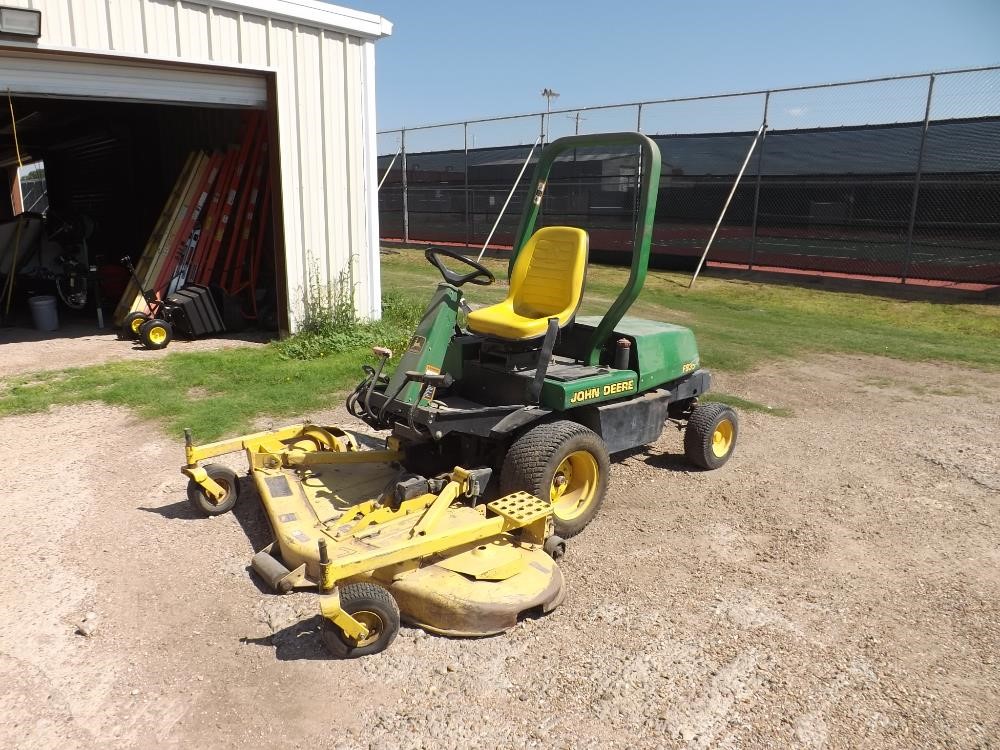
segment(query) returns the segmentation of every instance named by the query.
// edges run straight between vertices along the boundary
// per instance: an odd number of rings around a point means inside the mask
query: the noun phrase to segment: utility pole
[[[546,114],[545,121],[547,125],[548,116],[551,110],[551,100],[560,96],[560,94],[552,89],[548,88],[544,88],[541,93],[542,96],[546,98],[547,103],[546,108]],[[543,127],[543,139],[542,137],[543,146],[547,139],[545,136],[546,127]]]

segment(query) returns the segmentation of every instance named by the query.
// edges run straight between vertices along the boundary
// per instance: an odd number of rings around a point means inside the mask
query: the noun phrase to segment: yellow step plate
[[[551,514],[552,510],[550,503],[545,502],[526,492],[514,492],[486,505],[489,510],[503,517],[516,526],[526,526]]]

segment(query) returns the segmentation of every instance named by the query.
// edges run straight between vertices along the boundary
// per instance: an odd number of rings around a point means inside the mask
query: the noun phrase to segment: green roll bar
[[[528,194],[532,198],[521,219],[508,269],[508,278],[519,253],[533,233],[550,172],[558,156],[573,149],[600,146],[639,145],[642,150],[640,189],[640,212],[634,235],[630,277],[625,287],[605,314],[587,345],[586,365],[598,365],[604,342],[640,294],[647,274],[653,225],[661,171],[661,159],[659,149],[653,140],[637,131],[570,136],[559,138],[544,148],[540,154]]]

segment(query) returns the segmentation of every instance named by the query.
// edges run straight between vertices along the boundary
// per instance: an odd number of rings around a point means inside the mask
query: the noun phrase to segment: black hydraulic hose
[[[411,380],[405,378],[400,385],[391,396],[384,403],[378,415],[378,423],[383,423],[385,412],[389,404],[393,402],[405,387],[410,384]]]

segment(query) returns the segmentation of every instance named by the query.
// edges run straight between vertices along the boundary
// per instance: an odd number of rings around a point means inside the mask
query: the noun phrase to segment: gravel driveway
[[[382,655],[349,662],[329,661],[316,639],[315,597],[305,592],[280,597],[261,590],[246,571],[252,551],[268,541],[262,516],[248,487],[236,513],[212,519],[196,517],[184,501],[181,441],[121,410],[89,404],[0,420],[0,487],[4,487],[4,554],[0,563],[0,746],[24,748],[157,747],[506,748],[996,747],[1000,733],[1000,398],[1000,375],[872,358],[826,356],[721,380],[721,390],[793,409],[790,419],[746,413],[736,457],[717,473],[692,472],[680,459],[681,435],[670,430],[649,450],[618,457],[606,506],[593,525],[571,542],[563,567],[570,590],[566,603],[548,618],[526,621],[505,636],[455,641],[409,629]],[[344,422],[340,410],[312,417]]]

